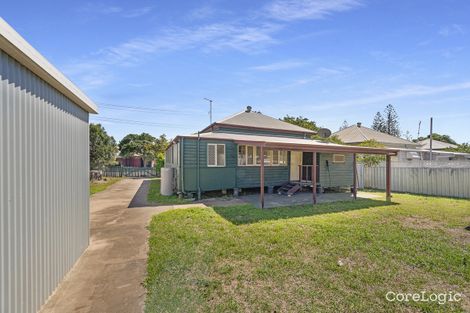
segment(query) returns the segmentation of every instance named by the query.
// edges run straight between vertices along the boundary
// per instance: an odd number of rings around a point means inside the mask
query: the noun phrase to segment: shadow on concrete
[[[147,196],[151,182],[152,181],[148,179],[144,179],[146,180],[143,180],[138,190],[135,194],[130,203],[129,204],[128,208],[134,208],[151,206],[155,206],[155,204],[148,203],[147,200]]]
[[[218,213],[223,218],[236,225],[256,223],[262,221],[267,221],[294,218],[342,212],[365,209],[376,207],[392,205],[397,204],[380,200],[368,199],[359,199],[355,201],[341,201],[311,205],[305,205],[264,209],[259,209],[250,204],[228,207],[214,207],[214,211]]]

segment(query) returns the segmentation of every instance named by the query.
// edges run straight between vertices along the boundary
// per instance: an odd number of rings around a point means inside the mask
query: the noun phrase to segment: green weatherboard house
[[[262,114],[247,107],[245,111],[233,115],[210,125],[198,133],[185,136],[177,136],[166,151],[165,166],[173,168],[173,184],[175,192],[185,194],[199,194],[208,191],[233,189],[235,196],[243,188],[259,188],[263,194],[265,190],[260,188],[262,181],[269,193],[276,187],[292,182],[311,187],[313,173],[315,173],[317,186],[322,188],[335,187],[354,187],[354,153],[368,151],[372,153],[393,154],[390,150],[348,146],[322,142],[310,139],[315,132]],[[316,163],[316,170],[311,166]]]

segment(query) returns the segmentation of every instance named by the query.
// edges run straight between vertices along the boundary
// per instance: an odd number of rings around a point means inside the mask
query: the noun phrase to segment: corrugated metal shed
[[[88,178],[89,148],[88,112],[96,112],[96,106],[63,76],[57,74],[56,70],[0,18],[0,278],[0,312],[35,312],[43,304],[88,245],[89,239],[89,193]]]

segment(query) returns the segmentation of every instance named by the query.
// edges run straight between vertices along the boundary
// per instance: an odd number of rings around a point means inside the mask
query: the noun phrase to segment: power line
[[[99,103],[99,105],[105,107],[109,109],[120,110],[128,111],[129,110],[138,112],[151,113],[163,113],[174,114],[187,115],[202,114],[202,112],[191,112],[180,110],[165,109],[159,108],[154,108],[138,106],[132,106],[120,105],[105,103]]]
[[[133,120],[114,118],[99,116],[95,117],[93,117],[93,119],[97,119],[99,121],[106,121],[120,123],[133,125],[150,126],[164,127],[173,128],[185,128],[188,126],[184,125],[173,124],[163,123],[157,123],[145,121]]]

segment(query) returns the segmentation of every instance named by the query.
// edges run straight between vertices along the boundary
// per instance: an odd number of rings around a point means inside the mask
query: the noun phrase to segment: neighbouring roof
[[[451,144],[449,143],[436,140],[433,139],[432,144],[433,151],[434,150],[441,150],[449,148],[457,148],[458,146],[454,144]],[[430,148],[430,140],[429,138],[418,142],[419,146],[420,144],[420,149],[427,150],[431,149]]]
[[[273,136],[254,135],[213,132],[208,132],[204,133],[200,133],[199,137],[206,140],[224,140],[233,141],[242,144],[262,145],[268,148],[276,148],[314,150],[320,152],[356,153],[365,153],[388,154],[396,154],[399,150],[390,148],[374,148],[353,146],[322,142],[317,140],[297,138],[292,138]],[[186,136],[179,136],[174,139],[177,141],[181,138],[198,138],[198,134],[193,134]]]
[[[56,68],[50,63],[20,35],[5,21],[0,16],[0,49],[4,51],[28,69],[62,93],[74,103],[90,113],[97,113],[97,106],[76,86],[68,79]]]
[[[316,132],[296,125],[291,124],[269,116],[263,114],[259,112],[252,111],[250,106],[246,110],[235,114],[224,119],[216,122],[202,131],[206,131],[215,125],[223,126],[223,125],[243,127],[244,128],[252,128],[291,132],[312,134],[316,134]]]
[[[356,143],[360,143],[369,140],[375,140],[385,145],[389,144],[392,145],[403,145],[417,148],[418,144],[408,140],[377,131],[367,127],[364,127],[359,123],[334,133],[333,136],[335,135],[345,143],[350,144]]]

